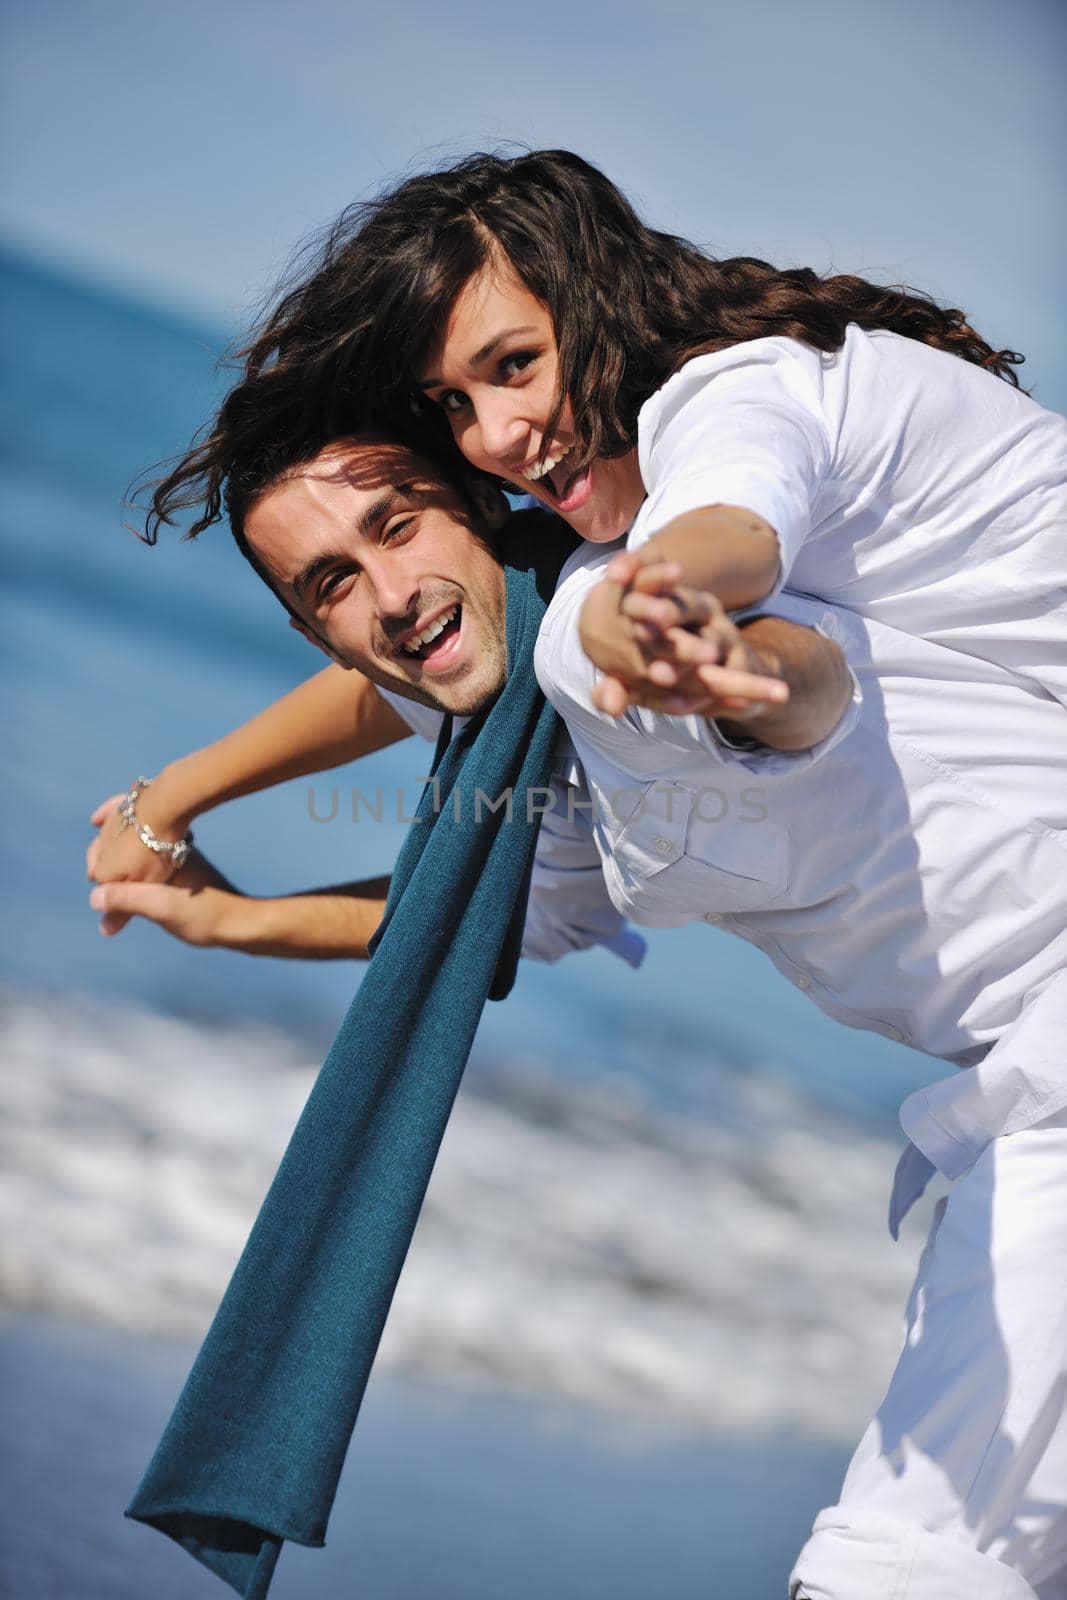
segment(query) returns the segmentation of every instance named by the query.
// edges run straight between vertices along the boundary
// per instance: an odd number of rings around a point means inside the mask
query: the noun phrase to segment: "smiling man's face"
[[[499,694],[506,676],[505,589],[502,568],[486,540],[507,515],[506,501],[478,487],[473,506],[407,447],[366,435],[337,442],[260,495],[245,518],[244,531],[249,544],[274,586],[295,613],[302,632],[341,665],[359,669],[378,684],[416,701],[459,715],[472,715]]]

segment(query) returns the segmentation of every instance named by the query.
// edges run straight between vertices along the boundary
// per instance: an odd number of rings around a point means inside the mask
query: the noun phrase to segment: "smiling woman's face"
[[[419,376],[419,388],[446,412],[456,443],[473,466],[512,483],[561,515],[580,536],[594,542],[610,542],[626,532],[645,496],[634,450],[615,458],[597,458],[576,474],[567,459],[576,441],[570,402],[566,403],[549,437],[544,432],[555,408],[559,359],[552,319],[548,307],[531,292],[506,262],[489,264],[468,283],[452,307],[443,339]],[[544,467],[538,464],[545,445]]]

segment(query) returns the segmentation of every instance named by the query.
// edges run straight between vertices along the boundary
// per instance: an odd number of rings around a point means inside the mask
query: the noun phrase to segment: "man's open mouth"
[[[431,660],[445,649],[460,629],[462,617],[462,607],[457,603],[451,610],[439,616],[421,632],[413,636],[400,647],[398,653],[421,661]]]

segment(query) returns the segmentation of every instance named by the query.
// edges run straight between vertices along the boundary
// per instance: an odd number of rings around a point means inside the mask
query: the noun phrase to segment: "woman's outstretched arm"
[[[605,575],[629,583],[641,566],[671,563],[681,568],[683,585],[713,593],[727,611],[756,605],[768,596],[780,579],[781,549],[777,533],[762,517],[739,506],[715,505],[690,511],[669,522],[635,551],[619,553]]]
[[[693,713],[714,719],[728,736],[754,736],[762,745],[788,752],[813,748],[835,730],[852,698],[852,679],[839,646],[813,629],[782,617],[760,615],[735,624],[715,594],[684,586],[678,564],[659,563],[646,565],[636,576],[645,587],[631,589],[606,577],[591,590],[582,609],[580,631],[586,653],[602,673],[592,695],[597,708],[617,718],[633,704],[672,715]]]
[[[331,665],[219,740],[168,763],[139,796],[136,807],[138,820],[149,825],[160,839],[173,840],[184,836],[196,817],[225,802],[307,774],[331,768],[390,745],[411,734],[407,724],[362,674]],[[96,807],[90,819],[100,831],[87,850],[87,876],[100,883],[117,880],[164,881],[172,874],[169,859],[145,848],[132,829],[120,830],[115,795]],[[118,932],[128,918],[117,915],[104,931]]]

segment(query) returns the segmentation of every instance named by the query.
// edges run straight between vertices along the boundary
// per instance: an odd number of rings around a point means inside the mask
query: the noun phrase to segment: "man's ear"
[[[297,618],[289,615],[289,626],[303,636],[307,642],[327,656],[330,661],[346,670],[351,670],[351,664],[337,655],[321,636]]]
[[[492,482],[482,476],[472,476],[467,481],[468,494],[479,514],[491,532],[500,532],[510,514],[510,507],[504,493]]]

